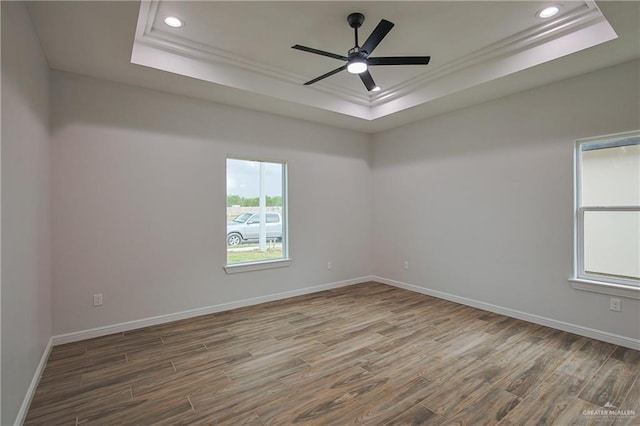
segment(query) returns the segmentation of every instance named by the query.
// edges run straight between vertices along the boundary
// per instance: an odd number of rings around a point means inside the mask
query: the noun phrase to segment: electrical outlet
[[[327,264],[327,269],[330,270],[332,269],[332,263],[330,260]]]
[[[408,261],[404,261],[404,269],[407,270],[409,269],[409,263]]]
[[[103,294],[99,293],[101,294],[94,294],[93,297],[93,306],[95,307],[104,305],[103,304]]]
[[[610,298],[610,310],[613,311],[620,312],[621,310],[621,299],[615,298]]]

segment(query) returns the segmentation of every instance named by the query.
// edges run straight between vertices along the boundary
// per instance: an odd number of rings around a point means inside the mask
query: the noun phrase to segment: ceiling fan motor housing
[[[363,59],[363,60],[367,58],[367,52],[361,50],[359,46],[354,47],[348,51],[348,56],[349,60],[352,60],[358,58]]]

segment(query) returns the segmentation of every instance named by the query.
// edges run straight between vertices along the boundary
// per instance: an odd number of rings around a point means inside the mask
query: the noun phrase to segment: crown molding
[[[417,76],[399,83],[379,93],[372,97],[371,105],[374,106],[397,99],[421,87],[431,84],[442,78],[492,60],[516,55],[565,35],[607,21],[593,2],[586,2],[583,6],[548,22],[544,22],[537,26],[525,30],[448,63],[436,68],[432,68]]]
[[[142,1],[147,4],[141,7],[138,24],[142,23],[143,31],[136,33],[136,41],[163,51],[205,61],[205,62],[223,64],[288,83],[300,85],[309,80],[308,76],[293,73],[282,68],[271,66],[213,46],[205,44],[161,30],[154,28],[153,24],[157,17],[158,7],[160,0]],[[345,88],[339,88],[326,83],[320,83],[306,88],[329,94],[343,100],[365,106],[369,106],[371,102],[371,96],[361,91]]]

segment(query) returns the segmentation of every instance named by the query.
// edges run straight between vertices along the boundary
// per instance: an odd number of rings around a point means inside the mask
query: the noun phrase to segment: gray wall
[[[223,106],[169,94],[52,71],[53,296],[54,335],[306,288],[369,275],[372,268],[372,197],[370,164],[371,148],[368,135],[271,115]],[[226,261],[226,193],[225,162],[228,154],[288,161],[289,179],[290,267],[227,276],[222,268]],[[104,293],[104,307],[93,308],[91,294]],[[332,261],[333,270],[327,270],[327,261]]]
[[[428,289],[635,339],[640,338],[640,315],[638,299],[622,299],[622,312],[609,311],[609,296],[571,289],[568,280],[573,271],[573,164],[574,140],[581,138],[632,130],[640,127],[638,60],[440,116],[376,135],[374,139],[374,273],[379,276]],[[409,261],[409,270],[403,270],[403,260]]]
[[[2,412],[1,423],[5,425],[13,423],[51,335],[50,188],[49,95],[49,71],[24,3],[2,2],[2,149],[1,182],[2,204],[1,220],[2,268],[1,276],[2,288],[1,310],[2,338]]]

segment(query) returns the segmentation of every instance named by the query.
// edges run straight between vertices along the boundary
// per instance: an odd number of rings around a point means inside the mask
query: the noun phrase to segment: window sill
[[[568,279],[573,289],[593,292],[615,296],[636,299],[640,299],[640,288],[631,286],[607,283],[603,282],[574,278]]]
[[[269,269],[287,267],[291,265],[291,259],[278,259],[276,260],[248,263],[225,265],[224,268],[226,273],[231,274]]]

